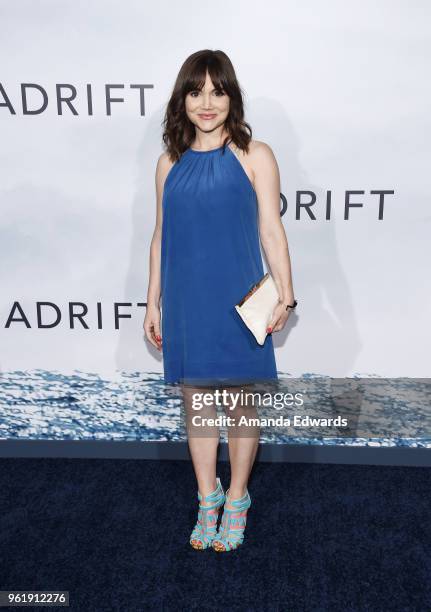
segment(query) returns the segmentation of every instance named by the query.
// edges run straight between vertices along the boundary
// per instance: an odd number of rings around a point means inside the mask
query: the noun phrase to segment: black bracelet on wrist
[[[286,312],[289,308],[294,309],[297,305],[297,301],[295,298],[294,301],[293,305],[286,305]]]

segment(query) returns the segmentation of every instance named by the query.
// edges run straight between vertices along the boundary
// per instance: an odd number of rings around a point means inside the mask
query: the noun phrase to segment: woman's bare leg
[[[202,497],[200,504],[204,506],[210,506],[211,502],[206,502],[204,498],[215,490],[217,486],[216,475],[217,450],[220,436],[218,427],[209,425],[198,425],[193,423],[193,417],[208,418],[216,419],[217,413],[212,390],[208,388],[196,387],[184,384],[181,386],[184,403],[188,442],[198,486],[198,490]],[[193,547],[199,549],[203,548],[202,539],[192,538],[190,542]],[[210,400],[209,405],[202,401],[204,394]],[[199,406],[198,410],[193,406]]]
[[[260,430],[260,426],[249,424],[240,424],[241,417],[245,417],[247,421],[251,418],[258,419],[258,414],[252,397],[247,398],[245,393],[252,393],[257,391],[252,385],[244,385],[240,387],[231,387],[227,388],[228,393],[237,394],[238,400],[235,406],[235,400],[229,402],[225,409],[226,415],[233,418],[234,425],[228,427],[228,440],[229,454],[231,469],[231,480],[229,490],[229,498],[233,500],[241,498],[246,492],[249,478],[252,467],[254,463],[259,444]],[[226,507],[229,508],[233,506],[226,501]],[[235,407],[231,411],[230,406]],[[241,396],[241,389],[243,392]]]
[[[228,394],[224,407],[226,415],[230,417],[228,424],[228,442],[231,471],[231,480],[229,490],[224,505],[225,509],[232,510],[236,509],[231,502],[245,497],[250,473],[256,456],[260,434],[260,428],[257,421],[250,421],[250,419],[257,419],[256,400],[251,394],[254,390],[252,385],[243,385],[239,387],[231,387],[226,390]],[[238,546],[244,534],[238,532],[239,526],[232,533],[232,542],[224,527],[221,536],[217,536],[212,545],[215,550],[219,552],[229,550],[231,546]],[[233,513],[233,517],[239,518],[242,514],[237,509],[238,514]],[[228,526],[224,519],[227,514],[223,514],[222,525]],[[248,392],[251,397],[246,397]],[[226,520],[229,521],[229,516]]]
[[[214,401],[209,405],[204,405],[200,398],[205,394],[212,394],[214,389],[182,384],[181,388],[183,397],[186,419],[186,424],[189,448],[198,485],[198,489],[203,497],[214,491],[216,487],[216,473],[217,451],[220,436],[218,427],[214,426],[207,426],[193,425],[192,418],[197,416],[204,418],[216,418],[217,415]],[[204,406],[198,410],[193,408],[193,399],[195,399],[195,406],[197,401]]]

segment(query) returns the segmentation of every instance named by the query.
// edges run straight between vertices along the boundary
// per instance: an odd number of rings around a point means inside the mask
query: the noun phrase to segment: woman
[[[231,61],[223,51],[202,50],[193,54],[181,66],[165,115],[163,140],[168,150],[159,157],[156,170],[157,216],[150,254],[150,273],[144,329],[148,340],[163,353],[164,383],[180,385],[186,411],[188,440],[198,486],[199,509],[197,522],[190,538],[191,547],[201,550],[210,547],[219,552],[233,550],[243,543],[247,511],[251,504],[247,486],[259,441],[259,428],[239,425],[239,417],[251,413],[242,391],[258,383],[270,383],[278,380],[271,333],[283,329],[294,302],[288,244],[279,213],[280,183],[278,167],[270,146],[251,139],[251,127],[245,122],[242,94]],[[258,344],[233,307],[264,274],[258,234],[280,296],[264,344]],[[219,441],[219,429],[204,419],[216,416],[216,390],[229,392],[228,400],[223,403],[226,414],[232,417],[228,428],[231,481],[226,494],[216,473],[217,448]],[[209,400],[199,411],[200,420],[196,423],[196,398],[201,399],[210,392]],[[224,509],[219,531],[216,524],[222,505]]]

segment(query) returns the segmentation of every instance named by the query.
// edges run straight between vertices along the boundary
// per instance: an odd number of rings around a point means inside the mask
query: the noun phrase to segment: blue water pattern
[[[178,386],[165,384],[161,373],[117,372],[109,380],[96,373],[88,373],[75,370],[71,374],[36,369],[32,370],[3,372],[0,381],[1,412],[0,417],[0,439],[100,440],[141,441],[186,441],[182,396]],[[349,428],[336,427],[322,428],[321,424],[301,427],[268,425],[261,428],[261,443],[321,445],[398,446],[431,448],[430,379],[396,378],[390,379],[367,375],[336,379],[312,373],[293,378],[289,373],[278,372],[279,379],[276,393],[281,397],[300,392],[305,400],[302,406],[284,406],[280,410],[271,406],[257,410],[260,417],[289,417],[332,418],[339,415],[348,419]],[[221,440],[226,441],[226,429],[221,427]]]

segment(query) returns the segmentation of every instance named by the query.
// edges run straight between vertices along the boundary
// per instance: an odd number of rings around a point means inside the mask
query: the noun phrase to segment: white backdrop
[[[278,370],[298,377],[308,372],[335,376],[430,377],[429,271],[430,201],[430,4],[425,1],[341,2],[244,1],[205,3],[198,1],[147,3],[136,0],[110,1],[2,1],[0,5],[2,30],[0,83],[1,327],[0,371],[32,369],[105,373],[117,370],[163,372],[161,355],[144,341],[142,327],[148,280],[149,250],[155,219],[154,171],[161,148],[161,120],[178,70],[188,55],[202,48],[222,49],[230,56],[246,96],[246,118],[254,130],[253,137],[270,144],[279,163],[283,194],[290,205],[283,217],[291,253],[295,294],[300,304],[283,332],[274,334]],[[21,84],[37,84],[47,92],[48,106],[41,114],[23,115]],[[63,316],[56,328],[38,329],[36,302],[54,302]],[[296,220],[295,197],[301,189],[316,193],[315,221],[304,212]],[[64,104],[59,115],[55,95],[59,83],[76,87],[75,114]],[[78,323],[72,330],[68,320],[68,303],[76,301],[88,305],[87,330]],[[349,189],[365,192],[350,199],[364,205],[350,210],[350,220],[344,220],[344,197]],[[106,84],[123,85],[110,94],[125,101],[112,104],[112,115],[107,115],[104,95]],[[7,322],[14,303],[18,301],[30,324]],[[114,327],[114,302],[133,304],[119,310],[132,316]],[[42,94],[35,88],[28,88],[28,109],[41,108]],[[378,220],[378,198],[371,190],[395,191],[385,197],[383,220]],[[145,115],[141,115],[139,91],[130,84],[152,85],[145,90]],[[325,220],[326,191],[332,193],[332,216]],[[93,115],[88,114],[86,87],[92,86]],[[44,309],[42,319],[49,323],[57,317],[52,309]],[[97,302],[101,303],[103,324],[97,329]]]

